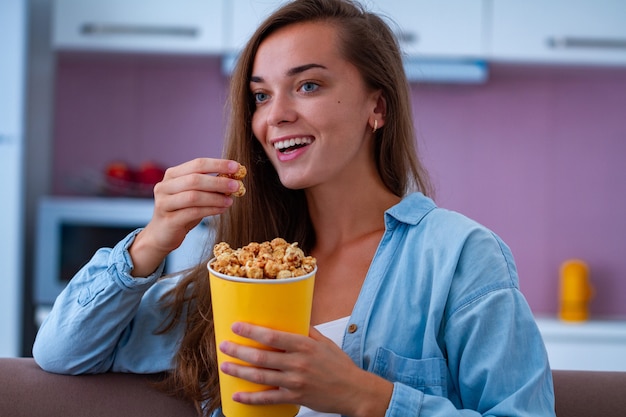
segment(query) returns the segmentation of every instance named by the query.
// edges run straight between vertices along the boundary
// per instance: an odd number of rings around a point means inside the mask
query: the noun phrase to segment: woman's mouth
[[[274,148],[283,154],[292,152],[300,148],[308,145],[312,143],[313,139],[309,137],[298,137],[294,138],[288,139],[278,141],[273,143]]]

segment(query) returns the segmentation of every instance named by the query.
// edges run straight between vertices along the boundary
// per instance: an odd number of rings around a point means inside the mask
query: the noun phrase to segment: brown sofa
[[[124,374],[108,374],[73,377],[51,374],[43,371],[29,358],[0,358],[0,417],[173,417],[196,416],[194,408],[190,404],[165,396],[153,388],[149,382],[155,377]],[[626,417],[626,372],[557,371],[553,371],[557,417]]]
[[[44,371],[30,358],[0,358],[0,417],[187,417],[197,417],[194,406],[167,396],[154,389],[150,382],[156,377],[126,374],[109,374],[78,376],[67,376],[48,373]]]
[[[556,410],[557,417],[626,417],[626,372],[577,371],[553,370]]]

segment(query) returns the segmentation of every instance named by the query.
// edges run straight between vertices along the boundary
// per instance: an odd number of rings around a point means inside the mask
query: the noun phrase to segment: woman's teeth
[[[293,138],[281,141],[274,142],[274,148],[282,152],[289,150],[289,148],[304,146],[312,143],[312,138],[302,137],[303,138],[297,137],[299,138]]]

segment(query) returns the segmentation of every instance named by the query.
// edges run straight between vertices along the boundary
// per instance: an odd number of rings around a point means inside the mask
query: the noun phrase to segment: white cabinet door
[[[25,63],[26,15],[27,0],[3,0],[0,4],[0,58],[0,193],[2,197],[2,204],[0,208],[0,263],[2,270],[0,277],[0,357],[11,357],[19,355],[19,336],[21,332],[21,308],[23,275],[21,266],[22,260],[23,211],[22,174],[22,151],[23,147],[22,132]]]
[[[370,2],[372,11],[383,15],[395,30],[404,51],[410,56],[433,58],[481,58],[486,51],[484,8],[483,0],[377,0]]]
[[[406,72],[410,81],[438,82],[484,82],[487,72],[485,66],[470,61],[484,58],[486,50],[484,35],[484,0],[415,0],[409,1],[397,0],[362,1],[366,9],[379,14],[388,22],[399,38],[402,49],[408,57]],[[228,3],[227,15],[231,16],[228,20],[231,26],[227,32],[227,48],[230,53],[223,66],[225,72],[230,73],[234,64],[234,57],[241,49],[262,20],[270,13],[282,4],[285,0],[234,0]],[[419,59],[426,58],[428,62]]]
[[[55,0],[53,12],[53,45],[55,49],[62,50],[113,51],[130,52],[210,54],[222,52],[224,29],[224,0]]]
[[[562,64],[626,64],[626,0],[492,0],[493,10],[491,56],[493,61],[514,62],[528,62]]]
[[[225,37],[225,45],[228,52],[232,54],[237,54],[245,45],[259,25],[266,17],[283,4],[286,0],[227,0],[226,11],[226,20],[228,24]]]
[[[383,15],[399,37],[404,51],[411,55],[426,55],[436,57],[470,57],[481,56],[485,50],[483,35],[483,0],[373,0],[362,2],[368,10]],[[231,0],[226,8],[231,8],[232,17],[230,20],[232,28],[228,29],[227,44],[231,52],[240,50],[261,21],[270,13],[284,3],[284,0]]]

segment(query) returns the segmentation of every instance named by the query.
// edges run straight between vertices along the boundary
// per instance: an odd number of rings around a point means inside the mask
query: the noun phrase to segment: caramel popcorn
[[[236,197],[240,197],[246,194],[246,190],[242,180],[247,174],[247,170],[246,167],[240,164],[237,172],[233,174],[218,174],[218,177],[225,177],[237,180],[239,183],[239,189],[233,193],[227,195],[232,195]]]
[[[305,256],[303,251],[298,246],[297,242],[291,244],[281,238],[277,238],[261,243],[253,242],[237,250],[232,249],[228,243],[220,242],[214,246],[213,253],[215,257],[210,264],[211,268],[217,272],[227,275],[255,279],[285,279],[305,275],[313,271],[316,265],[316,258],[309,256]]]

